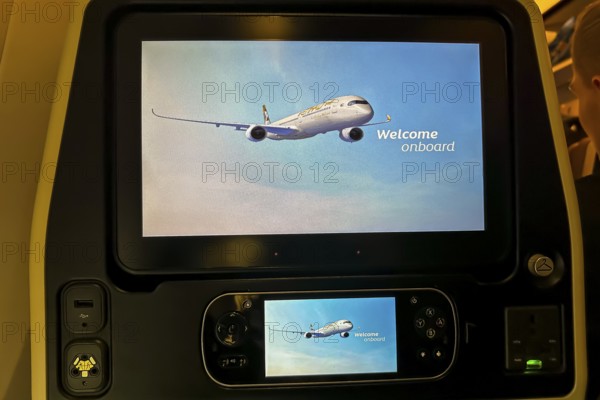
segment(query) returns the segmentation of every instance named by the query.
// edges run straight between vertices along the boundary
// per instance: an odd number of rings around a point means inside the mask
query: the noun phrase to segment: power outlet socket
[[[506,323],[506,370],[531,373],[540,372],[560,372],[563,366],[562,323],[561,311],[559,306],[535,306],[531,307],[511,307],[506,309],[505,317]]]
[[[63,361],[64,371],[63,373],[65,386],[70,393],[77,395],[98,393],[104,390],[108,381],[108,362],[106,354],[106,347],[103,342],[97,340],[92,341],[77,341],[70,344],[66,348]]]

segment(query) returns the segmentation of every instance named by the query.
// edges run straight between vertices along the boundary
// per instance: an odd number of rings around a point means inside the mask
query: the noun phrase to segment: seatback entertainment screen
[[[397,373],[396,313],[394,296],[377,298],[300,299],[296,300],[265,300],[265,377],[378,373]]]
[[[144,237],[401,232],[485,231],[482,126],[479,44],[473,43],[280,41],[251,40],[245,41],[142,41],[142,233]]]

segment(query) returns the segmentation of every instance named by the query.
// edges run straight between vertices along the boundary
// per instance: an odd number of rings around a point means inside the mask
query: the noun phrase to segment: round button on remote
[[[243,340],[248,329],[246,318],[241,314],[237,312],[232,312],[223,315],[218,319],[215,330],[217,339],[224,345],[229,346],[234,346],[240,344]]]

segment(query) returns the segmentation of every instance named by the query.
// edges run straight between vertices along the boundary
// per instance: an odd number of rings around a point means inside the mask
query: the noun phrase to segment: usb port
[[[77,308],[93,308],[94,304],[93,300],[89,299],[91,300],[75,300],[74,303],[74,307]]]
[[[92,283],[73,283],[66,287],[63,292],[63,312],[64,324],[73,334],[90,334],[97,333],[105,327],[106,319],[107,295],[103,287],[98,284]]]

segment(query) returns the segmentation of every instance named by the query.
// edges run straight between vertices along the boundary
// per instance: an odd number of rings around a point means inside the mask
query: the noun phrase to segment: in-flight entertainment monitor
[[[355,17],[358,26],[370,26],[369,34],[353,32],[337,18],[203,16],[203,26],[187,37],[190,21],[180,14],[167,32],[154,33],[150,15],[135,15],[120,24],[115,53],[135,55],[136,63],[115,63],[122,80],[115,82],[119,117],[116,121],[117,171],[126,170],[133,181],[119,177],[117,192],[117,250],[123,267],[137,272],[180,271],[216,272],[241,267],[274,269],[318,264],[344,268],[361,268],[367,261],[373,267],[431,267],[450,257],[463,267],[477,254],[481,264],[493,263],[505,256],[511,239],[510,176],[500,157],[508,146],[507,135],[494,133],[507,128],[504,77],[503,31],[494,22],[481,18],[462,21],[479,33],[474,38],[467,29],[448,34],[451,20],[440,20],[438,32],[411,32],[412,19],[402,20],[404,30],[397,29],[400,17]],[[276,31],[227,31],[229,25],[269,26]],[[424,242],[436,250],[425,259],[413,250]],[[285,27],[294,24],[293,34],[285,34]],[[309,31],[317,23],[320,31]]]
[[[485,227],[483,177],[483,148],[479,44],[475,43],[334,42],[291,41],[143,41],[142,48],[142,236],[181,236],[484,231]]]

